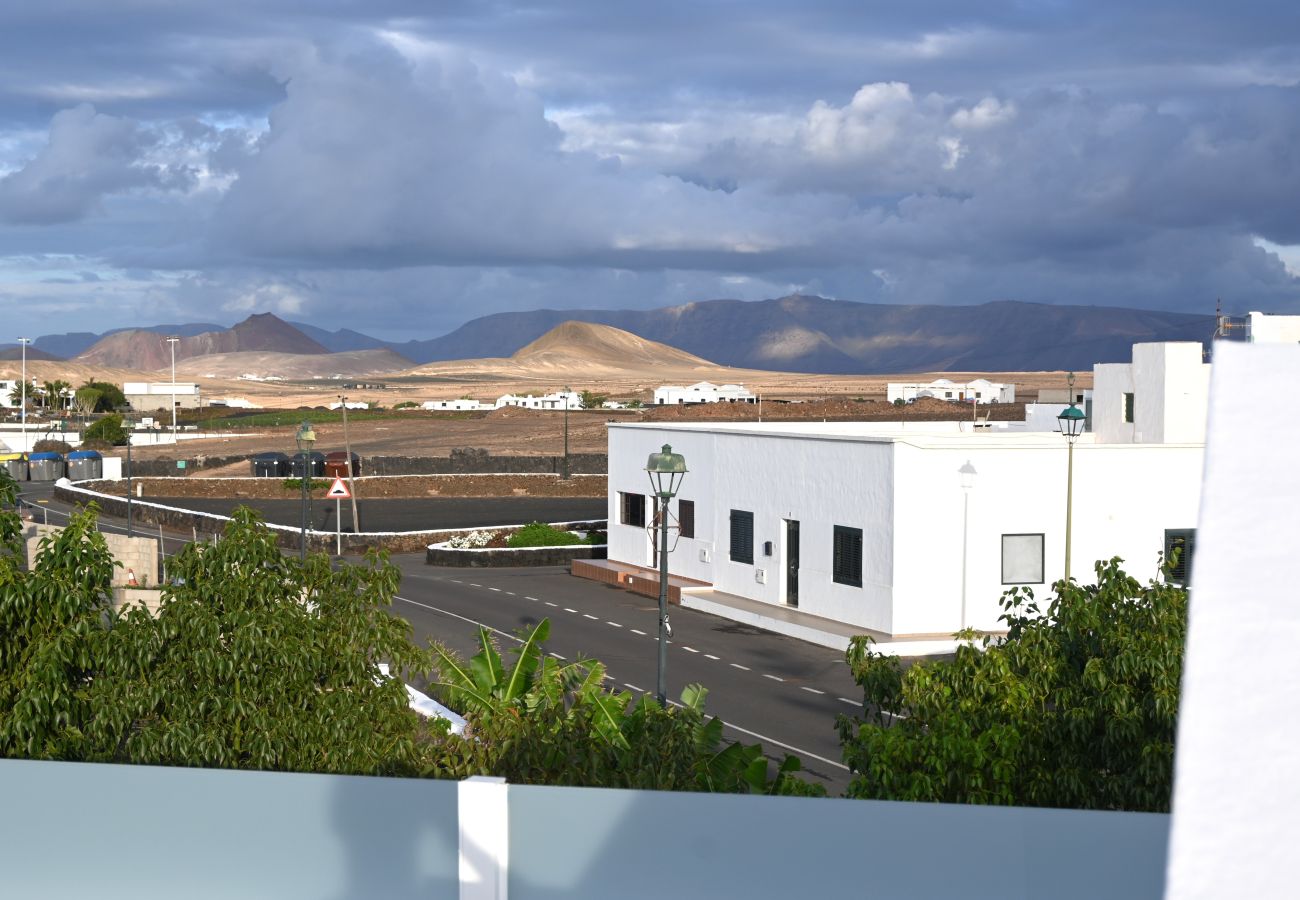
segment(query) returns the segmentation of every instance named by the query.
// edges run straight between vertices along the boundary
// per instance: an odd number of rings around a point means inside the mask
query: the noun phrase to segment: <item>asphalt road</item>
[[[535,521],[550,522],[590,521],[606,519],[607,507],[605,498],[553,498],[545,497],[479,498],[368,499],[357,503],[362,531],[394,532],[516,525]],[[270,523],[295,527],[301,526],[301,500],[175,498],[144,496],[141,500],[227,516],[239,505],[257,508]],[[335,529],[336,501],[313,499],[311,526],[314,530],[331,531]],[[341,501],[342,531],[351,532],[351,515],[348,501]]]
[[[418,642],[437,639],[467,657],[476,652],[478,624],[492,628],[504,653],[515,633],[547,616],[552,620],[551,638],[544,649],[563,658],[594,657],[605,663],[614,688],[654,694],[657,663],[657,600],[570,576],[563,567],[483,569],[428,567],[422,554],[399,554],[392,557],[403,575],[395,612],[411,623]],[[806,777],[824,784],[832,795],[842,794],[850,775],[842,764],[835,724],[836,714],[861,712],[862,691],[853,681],[841,653],[699,612],[674,607],[670,613],[674,635],[669,647],[666,695],[675,700],[686,684],[696,682],[709,689],[705,710],[726,722],[728,739],[762,743],[770,758],[790,752],[802,759]],[[26,483],[23,495],[28,502],[48,509],[51,523],[66,519],[66,506],[50,499],[52,484]],[[166,555],[177,552],[188,536],[166,534],[163,541]],[[124,531],[120,522],[104,516],[100,523],[105,530]],[[142,531],[156,535],[156,526]]]

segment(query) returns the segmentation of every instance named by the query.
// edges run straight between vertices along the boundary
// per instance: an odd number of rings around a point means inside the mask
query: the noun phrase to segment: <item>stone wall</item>
[[[495,455],[482,448],[458,448],[445,457],[363,456],[361,460],[361,472],[365,475],[527,473],[563,474],[564,456],[527,456]],[[251,453],[234,455],[178,457],[186,462],[185,468],[177,468],[177,458],[132,459],[132,477],[157,477],[180,478],[202,475],[205,469],[214,469],[240,462],[248,464],[248,474],[252,476]],[[602,453],[576,453],[569,456],[569,474],[604,474],[607,470],[607,455]]]
[[[158,544],[155,539],[147,537],[131,537],[110,533],[101,533],[111,554],[120,567],[115,567],[112,582],[114,586],[128,586],[133,573],[139,586],[157,585],[160,577]],[[31,524],[26,530],[27,565],[30,569],[35,563],[42,539],[55,536],[63,530],[62,526]]]

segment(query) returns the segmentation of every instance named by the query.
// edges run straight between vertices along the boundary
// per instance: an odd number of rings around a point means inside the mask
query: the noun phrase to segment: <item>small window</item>
[[[833,534],[833,582],[856,587],[862,587],[862,565],[863,529],[836,525]]]
[[[1195,529],[1166,529],[1164,541],[1164,555],[1167,567],[1166,572],[1167,581],[1185,587],[1190,586],[1190,577],[1195,544]],[[1178,559],[1172,566],[1168,565],[1175,551],[1178,551]]]
[[[694,525],[695,521],[695,510],[693,501],[678,500],[678,521],[680,529],[680,537],[685,538],[695,538],[695,533]]]
[[[749,564],[753,564],[753,513],[749,511],[734,510],[730,511],[730,557],[731,561]]]
[[[645,527],[645,496],[641,494],[620,492],[620,507],[621,511],[620,520],[621,524]]]
[[[1128,392],[1123,394],[1124,400],[1123,423],[1134,423],[1134,393]]]
[[[945,398],[950,399],[952,398],[953,394],[951,391],[947,391],[946,393],[945,391]]]
[[[1041,532],[1034,534],[1002,534],[1002,584],[1044,584],[1044,536]]]

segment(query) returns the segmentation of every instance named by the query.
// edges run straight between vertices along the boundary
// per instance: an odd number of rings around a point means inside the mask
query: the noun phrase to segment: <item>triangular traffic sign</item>
[[[325,496],[331,499],[347,499],[352,496],[346,484],[342,478],[335,478],[331,486]]]

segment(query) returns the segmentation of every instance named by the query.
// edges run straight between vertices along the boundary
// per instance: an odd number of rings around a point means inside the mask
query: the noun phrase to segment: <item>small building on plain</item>
[[[659,405],[677,405],[726,402],[735,403],[756,403],[757,396],[740,384],[730,384],[716,385],[706,381],[687,386],[663,385],[654,391],[654,404]]]
[[[575,410],[583,408],[581,393],[573,391],[558,391],[539,396],[535,396],[531,394],[524,396],[509,394],[498,397],[492,408],[501,408],[509,406],[541,410]]]
[[[200,406],[201,393],[198,383],[174,383],[170,382],[126,382],[123,386],[123,392],[128,403],[134,410],[147,410],[168,409],[171,405],[174,398],[176,408],[196,408]]]
[[[458,411],[473,411],[490,410],[496,408],[494,404],[468,398],[456,398],[458,399],[424,401],[421,406],[424,410],[435,411],[447,410]]]
[[[1300,343],[1300,316],[1290,315],[1279,315],[1253,311],[1247,314],[1246,331],[1246,340],[1253,343]]]
[[[1010,403],[1015,401],[1015,384],[995,383],[982,378],[967,382],[955,382],[945,377],[926,383],[887,383],[887,400],[892,403],[899,401],[909,403],[922,398],[931,398],[954,402],[973,402],[979,404]]]

